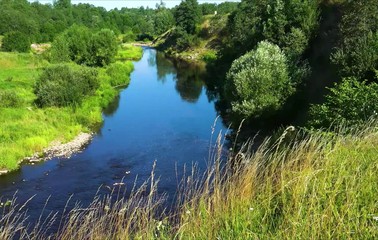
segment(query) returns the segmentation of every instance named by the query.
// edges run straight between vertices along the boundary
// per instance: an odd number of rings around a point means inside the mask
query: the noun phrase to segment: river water
[[[148,179],[155,160],[156,166],[155,176],[160,177],[159,190],[171,196],[174,195],[185,165],[190,168],[193,163],[197,164],[200,169],[204,170],[208,161],[209,151],[213,125],[217,115],[212,99],[206,95],[206,88],[201,78],[201,70],[197,68],[183,67],[178,67],[156,50],[145,47],[142,59],[134,64],[135,69],[131,76],[131,81],[129,86],[121,91],[120,95],[114,101],[103,113],[104,122],[100,130],[88,146],[81,152],[68,159],[61,158],[34,165],[23,165],[20,170],[0,177],[0,196],[4,199],[11,198],[15,193],[19,202],[23,202],[34,196],[27,206],[31,221],[40,215],[46,201],[50,197],[46,210],[61,211],[71,195],[73,201],[80,201],[85,205],[91,201],[100,187],[112,187],[123,179],[127,186],[132,184],[137,176],[140,183]],[[220,118],[215,125],[214,134],[221,132],[225,134],[227,130]]]

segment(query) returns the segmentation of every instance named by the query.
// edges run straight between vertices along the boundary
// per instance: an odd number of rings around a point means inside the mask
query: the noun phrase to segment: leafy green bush
[[[0,107],[8,108],[20,107],[23,103],[23,101],[21,97],[13,90],[2,90],[4,91],[0,91]]]
[[[355,0],[353,1],[345,1],[343,4],[343,14],[341,22],[339,25],[340,34],[339,35],[338,45],[335,52],[332,57],[332,61],[337,67],[340,77],[356,77],[360,79],[366,79],[370,81],[374,81],[376,76],[374,71],[378,69],[378,1],[374,0]]]
[[[36,83],[34,91],[37,97],[36,104],[41,107],[50,106],[59,106],[76,105],[81,103],[84,96],[92,94],[99,87],[99,83],[97,70],[85,67],[75,68],[68,65],[54,65],[56,66],[47,67],[40,76]]]
[[[84,64],[91,66],[104,66],[109,64],[114,61],[114,58],[117,52],[118,45],[115,34],[111,30],[107,29],[103,29],[98,32],[92,35],[89,48],[90,46],[89,53],[90,53],[89,60]]]
[[[131,31],[129,31],[125,33],[122,38],[122,42],[125,43],[132,42],[136,40],[136,35]]]
[[[6,33],[2,41],[2,45],[1,46],[4,51],[8,51],[10,52],[14,51],[21,52],[28,52],[30,49],[31,42],[29,36],[23,33],[19,32],[15,31],[17,32],[12,32]]]
[[[184,29],[180,27],[176,27],[173,32],[172,34],[175,42],[175,48],[179,51],[183,51],[191,47],[195,46],[199,44],[199,40],[197,36],[187,33]]]
[[[93,34],[91,32],[88,28],[83,26],[73,25],[68,29],[56,38],[52,45],[50,52],[50,59],[54,62],[65,62],[71,60],[79,64],[90,66],[99,66],[101,67],[107,65],[113,61],[118,47],[115,34],[110,29],[103,29]]]
[[[279,109],[294,89],[289,76],[286,56],[284,54],[277,45],[265,41],[259,43],[256,49],[249,52],[234,61],[227,75],[227,80],[225,86],[225,92],[232,105],[232,110],[242,118],[258,117],[268,112],[273,112]]]
[[[107,75],[110,77],[110,82],[111,86],[118,86],[122,85],[126,86],[129,84],[130,80],[129,74],[133,69],[133,64],[130,62],[117,62],[108,66],[106,70]]]
[[[334,124],[339,125],[342,123],[350,126],[365,122],[369,118],[378,114],[378,83],[373,83],[361,82],[354,78],[345,78],[342,82],[329,89],[330,93],[327,95],[324,103],[311,106],[310,111],[310,116],[309,125],[315,127],[330,127]]]

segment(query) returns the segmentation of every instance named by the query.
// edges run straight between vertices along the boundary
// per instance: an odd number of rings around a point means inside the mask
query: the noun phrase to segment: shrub
[[[310,109],[310,118],[309,125],[315,127],[330,127],[334,123],[340,124],[341,123],[349,125],[349,126],[359,124],[364,122],[371,117],[377,115],[378,111],[378,83],[373,83],[361,82],[354,78],[346,78],[340,83],[329,89],[330,93],[326,97],[326,101],[322,104],[312,105]]]
[[[50,59],[54,62],[65,62],[70,60],[82,65],[93,66],[97,66],[101,67],[110,63],[114,60],[115,55],[117,52],[117,40],[115,35],[110,29],[103,29],[96,33],[92,34],[90,30],[87,27],[74,25],[58,36],[53,43],[50,52]]]
[[[4,51],[8,51],[10,52],[14,51],[21,52],[28,52],[30,49],[31,42],[29,36],[23,33],[17,31],[15,32],[10,32],[6,34],[5,35],[2,41],[2,46],[1,46]]]
[[[228,73],[225,88],[227,98],[231,101],[232,106],[232,110],[242,118],[258,117],[268,112],[272,112],[279,109],[288,97],[293,91],[293,87],[289,77],[286,57],[279,47],[266,41],[259,43],[256,49],[249,52],[234,61]]]
[[[136,40],[136,35],[131,31],[127,31],[129,32],[126,32],[122,38],[122,42],[125,43],[132,42]]]
[[[76,105],[81,103],[84,96],[92,94],[99,86],[99,81],[97,77],[97,70],[88,68],[86,67],[74,68],[68,65],[57,65],[46,68],[37,81],[35,87],[34,91],[37,97],[36,104],[41,107],[50,106],[59,106]]]
[[[94,34],[91,39],[89,53],[90,53],[89,60],[84,63],[90,66],[99,66],[101,67],[109,64],[114,61],[114,58],[117,52],[118,45],[115,34],[111,30],[107,29],[103,29],[98,32]]]
[[[21,97],[13,90],[2,90],[4,91],[0,91],[0,107],[9,108],[7,107],[11,108],[20,107],[23,103],[23,101]]]
[[[110,78],[110,82],[111,86],[116,86],[123,85],[127,86],[129,84],[130,80],[129,73],[133,70],[133,66],[131,62],[127,62],[123,63],[119,62],[117,62],[108,66],[106,72],[107,74]]]

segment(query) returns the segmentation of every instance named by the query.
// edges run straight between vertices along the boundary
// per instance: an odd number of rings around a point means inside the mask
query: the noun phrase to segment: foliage
[[[175,20],[172,11],[168,9],[164,8],[159,8],[154,15],[153,19],[154,27],[154,33],[158,35],[162,34],[163,33],[174,26]]]
[[[89,60],[87,65],[92,66],[105,66],[109,64],[114,61],[114,58],[117,52],[118,46],[114,32],[108,29],[103,29],[98,32],[92,35],[89,48],[90,48],[90,55]]]
[[[115,62],[108,66],[106,70],[107,75],[110,77],[110,85],[113,86],[126,86],[129,84],[130,80],[129,73],[132,72],[133,68],[133,64],[130,62]]]
[[[310,112],[310,120],[309,125],[316,127],[325,127],[327,128],[342,123],[348,126],[363,123],[371,117],[378,115],[378,83],[373,83],[361,82],[354,78],[346,78],[340,83],[329,89],[330,93],[326,97],[326,101],[322,104],[312,105]]]
[[[89,66],[99,66],[99,67],[107,65],[113,61],[118,47],[115,35],[110,29],[104,29],[92,34],[89,28],[83,26],[73,25],[59,36],[52,44],[50,55],[51,60],[55,62],[63,62],[68,60],[72,60],[78,64],[83,64]]]
[[[23,101],[21,97],[13,90],[3,90],[1,91],[0,92],[0,109],[1,107],[6,108],[11,108],[20,107],[23,103]]]
[[[176,25],[181,28],[189,34],[194,34],[196,29],[196,24],[199,22],[200,18],[200,11],[197,0],[183,0],[178,6],[175,11],[174,14],[176,22]]]
[[[306,49],[312,33],[317,26],[318,14],[318,5],[317,1],[309,0],[301,1],[303,0],[242,0],[235,12],[230,16],[228,26],[230,37],[230,46],[238,56],[254,48],[259,41],[266,40],[278,45],[281,49],[285,50],[286,54],[295,54],[291,57],[297,58],[302,54],[304,49]]]
[[[285,55],[278,46],[265,41],[259,43],[256,49],[247,53],[234,61],[228,73],[225,88],[226,93],[232,105],[232,110],[243,118],[259,117],[264,114],[278,110],[288,97],[293,91],[293,87],[288,72],[287,60]]]
[[[30,46],[31,44],[29,36],[23,33],[19,32],[7,32],[2,40],[2,44],[1,46],[2,50],[12,52],[12,51],[23,52],[27,52],[30,50]]]
[[[93,94],[95,90],[99,87],[98,75],[97,70],[83,67],[76,69],[67,65],[54,65],[56,66],[47,67],[36,82],[35,89],[34,91],[37,97],[36,101],[37,105],[42,107],[55,106],[60,107],[64,106],[77,105],[81,104],[84,97]]]
[[[332,57],[333,64],[336,64],[340,77],[356,77],[360,79],[374,80],[375,75],[374,71],[378,69],[378,2],[374,0],[356,0],[354,1],[346,1],[343,6],[343,14],[342,21],[339,27],[341,34],[338,47]]]

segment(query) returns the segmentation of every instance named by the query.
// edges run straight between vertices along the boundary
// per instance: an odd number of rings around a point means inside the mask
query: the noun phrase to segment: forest
[[[114,182],[108,196],[96,195],[88,206],[76,204],[65,212],[47,215],[42,211],[35,225],[28,225],[27,214],[16,198],[0,198],[0,239],[248,239],[348,239],[353,238],[374,239],[378,236],[377,165],[378,63],[378,0],[243,0],[236,2],[207,3],[195,0],[184,0],[170,9],[162,0],[153,7],[107,9],[89,4],[58,0],[50,4],[20,0],[0,0],[0,176],[0,184],[10,174],[24,174],[23,164],[35,165],[40,159],[54,158],[45,150],[54,143],[69,143],[82,133],[88,134],[91,139],[97,132],[100,138],[113,131],[109,126],[104,130],[107,107],[113,105],[119,107],[121,93],[127,93],[133,71],[148,48],[157,51],[155,59],[147,59],[144,68],[149,69],[158,64],[167,65],[156,69],[161,85],[170,85],[160,79],[172,77],[181,102],[194,107],[204,89],[208,102],[214,102],[215,110],[231,133],[225,135],[226,140],[212,136],[210,142],[196,137],[195,142],[208,149],[206,171],[201,175],[196,172],[197,166],[192,162],[192,172],[176,180],[178,185],[171,209],[158,186],[159,179],[155,174],[156,160],[153,164],[151,174],[140,187],[137,182],[120,197],[122,182]],[[157,150],[163,153],[178,147],[182,139],[175,139],[174,145]],[[150,147],[145,142],[136,155],[144,158]],[[187,110],[188,121],[196,128],[193,110]],[[131,171],[123,169],[122,177],[112,175],[112,179],[125,179]],[[176,123],[166,135],[175,136]],[[115,157],[111,155],[102,158],[116,162]],[[191,149],[179,155],[189,155],[196,150]],[[190,64],[199,68],[186,72]],[[146,72],[141,79],[152,77]],[[185,93],[195,91],[195,97]],[[111,170],[120,166],[112,163]],[[59,169],[66,163],[59,161]],[[119,146],[119,142],[108,145]],[[87,146],[84,141],[79,147]],[[214,126],[209,130],[214,134]],[[158,139],[153,144],[161,144]]]

